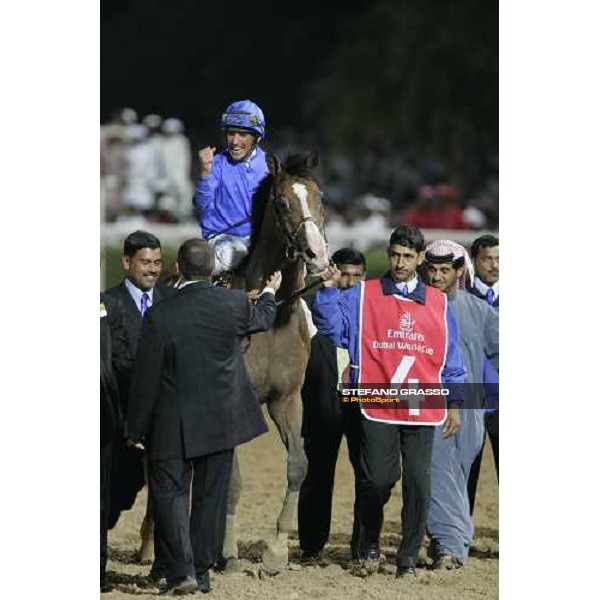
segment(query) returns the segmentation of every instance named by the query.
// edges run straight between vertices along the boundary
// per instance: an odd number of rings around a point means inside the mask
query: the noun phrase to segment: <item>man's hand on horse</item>
[[[214,159],[214,155],[216,151],[216,147],[206,147],[198,151],[201,169],[200,177],[205,178],[209,177],[212,171],[212,167]]]
[[[135,442],[131,439],[127,439],[126,442],[126,446],[129,448],[134,449],[132,448],[138,449],[144,451],[145,449],[144,445],[140,442]]]
[[[317,275],[323,283],[323,287],[329,288],[330,287],[337,287],[340,281],[341,273],[336,265],[331,265],[319,273]]]
[[[281,285],[282,277],[281,271],[275,271],[266,282],[265,287],[271,287],[276,293]]]
[[[258,299],[260,295],[260,290],[258,289],[253,289],[246,292],[246,296],[250,302],[255,303]]]

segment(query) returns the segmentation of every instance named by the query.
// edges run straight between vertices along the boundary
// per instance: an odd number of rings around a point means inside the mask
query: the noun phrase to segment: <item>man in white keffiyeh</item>
[[[474,281],[474,270],[470,256],[463,246],[451,240],[436,240],[428,244],[425,249],[425,261],[430,264],[436,264],[451,263],[453,268],[458,271],[458,288],[463,289]],[[447,292],[448,290],[442,289],[441,291]]]
[[[463,567],[467,562],[470,545],[474,531],[470,508],[467,486],[471,466],[483,443],[484,426],[483,419],[484,407],[483,367],[485,359],[489,359],[497,369],[499,356],[498,337],[498,314],[485,302],[463,289],[473,281],[473,268],[469,255],[461,245],[449,240],[433,241],[425,248],[425,269],[427,283],[445,294],[458,324],[459,339],[468,377],[465,387],[465,399],[460,410],[462,426],[456,436],[445,439],[438,428],[434,437],[431,471],[432,496],[427,522],[427,530],[430,537],[435,569],[454,569]]]

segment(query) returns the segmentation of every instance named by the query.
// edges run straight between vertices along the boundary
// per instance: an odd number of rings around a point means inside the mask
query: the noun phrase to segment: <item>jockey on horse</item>
[[[194,198],[194,206],[200,210],[200,223],[203,238],[207,239],[215,254],[215,276],[226,283],[234,270],[248,254],[252,230],[251,218],[253,197],[262,182],[269,173],[266,154],[259,145],[260,140],[265,137],[265,120],[262,110],[250,100],[241,100],[229,105],[221,119],[221,128],[225,135],[226,150],[215,154],[217,148],[208,146],[199,151],[201,170]]]

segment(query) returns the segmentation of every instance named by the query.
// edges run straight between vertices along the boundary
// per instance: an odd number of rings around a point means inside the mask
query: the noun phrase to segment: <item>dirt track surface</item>
[[[293,535],[290,544],[290,569],[274,577],[262,578],[260,572],[260,557],[267,540],[274,534],[275,521],[283,500],[285,485],[285,451],[274,428],[270,423],[270,432],[241,447],[240,456],[244,486],[238,510],[238,528],[241,572],[233,574],[211,574],[212,591],[209,595],[197,594],[189,597],[219,600],[258,599],[273,600],[346,600],[429,599],[460,600],[498,597],[499,548],[498,519],[498,490],[491,451],[486,443],[479,485],[475,515],[476,534],[468,566],[464,570],[441,573],[420,569],[418,578],[412,581],[395,580],[394,557],[399,538],[400,484],[395,486],[386,508],[382,539],[382,548],[388,559],[381,572],[367,579],[354,578],[346,569],[349,557],[349,541],[352,524],[353,478],[344,441],[337,466],[330,542],[325,551],[328,566],[298,567],[299,552],[297,538]],[[124,600],[158,598],[158,589],[148,586],[146,579],[150,567],[139,565],[135,557],[139,542],[139,530],[144,513],[146,495],[144,489],[132,510],[124,513],[116,527],[109,534],[109,552],[108,575],[115,588],[112,592],[102,595],[103,600]]]

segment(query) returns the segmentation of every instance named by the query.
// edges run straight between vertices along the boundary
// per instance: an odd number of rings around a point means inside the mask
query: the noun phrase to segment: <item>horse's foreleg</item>
[[[228,489],[226,529],[223,547],[222,555],[226,562],[226,568],[230,569],[238,558],[238,553],[236,523],[236,512],[241,493],[242,485],[241,475],[237,449],[234,452],[231,475]]]
[[[278,532],[290,533],[297,530],[297,511],[299,491],[307,471],[307,460],[304,450],[303,441],[301,435],[302,413],[302,404],[299,393],[291,398],[283,407],[281,422],[278,426],[282,440],[288,452],[287,465],[287,487],[285,501],[277,521],[277,528]]]
[[[278,429],[282,440],[288,452],[287,467],[287,486],[285,500],[277,521],[277,530],[274,544],[269,546],[263,555],[263,565],[268,571],[275,572],[282,570],[288,563],[288,535],[297,529],[297,510],[300,487],[307,471],[307,461],[303,446],[301,434],[302,412],[302,404],[299,391],[288,398],[268,405],[270,415]]]

